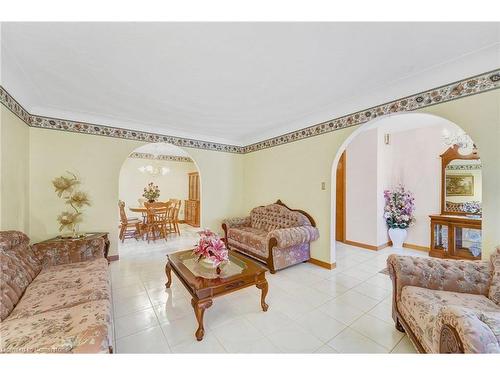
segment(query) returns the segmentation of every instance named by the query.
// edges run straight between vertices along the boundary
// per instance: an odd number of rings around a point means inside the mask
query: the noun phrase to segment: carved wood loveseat
[[[500,353],[500,247],[489,261],[452,260],[406,256],[390,255],[387,260],[388,268],[393,284],[393,305],[392,314],[398,330],[406,332],[417,350],[422,353]]]
[[[81,246],[67,246],[63,245],[56,247],[52,244],[41,243],[30,246],[28,237],[20,231],[2,231],[0,235],[0,352],[5,353],[108,353],[112,351],[112,324],[111,295],[107,261],[104,256],[105,242],[104,238],[97,238],[87,241],[82,241]]]
[[[310,242],[319,238],[319,233],[314,220],[310,215],[301,210],[290,209],[279,200],[275,203],[265,206],[260,206],[253,209],[248,217],[228,219],[224,220],[222,225],[225,235],[226,243],[229,249],[238,251],[265,263],[272,273],[295,264],[310,260]]]

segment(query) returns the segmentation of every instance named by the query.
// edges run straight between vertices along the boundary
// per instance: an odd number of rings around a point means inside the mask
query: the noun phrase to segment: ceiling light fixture
[[[451,132],[447,129],[443,129],[443,140],[446,146],[452,146],[457,145],[459,148],[458,152],[463,155],[471,154],[475,150],[475,146],[472,140],[469,135],[468,135],[462,130],[455,132]]]
[[[163,176],[169,173],[170,171],[171,170],[167,167],[162,167],[150,165],[145,165],[147,166],[142,166],[137,169],[142,173],[146,173],[156,177],[161,175]]]

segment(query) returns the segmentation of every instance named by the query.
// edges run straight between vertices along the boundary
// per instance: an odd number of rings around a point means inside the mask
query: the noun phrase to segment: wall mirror
[[[442,186],[441,213],[445,215],[456,215],[481,216],[482,212],[481,206],[482,202],[482,180],[481,161],[475,148],[470,154],[462,155],[459,151],[459,147],[455,145],[449,148],[446,152],[441,155],[442,161]]]

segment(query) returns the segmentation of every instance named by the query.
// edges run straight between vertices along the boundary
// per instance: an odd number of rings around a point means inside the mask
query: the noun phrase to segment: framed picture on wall
[[[474,176],[471,174],[455,174],[457,175],[450,174],[446,174],[446,196],[474,196]]]

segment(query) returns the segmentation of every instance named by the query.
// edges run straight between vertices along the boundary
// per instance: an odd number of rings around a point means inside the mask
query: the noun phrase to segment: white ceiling
[[[239,145],[244,145],[311,125],[407,95],[498,68],[500,64],[500,23],[159,23],[3,23],[1,31],[2,54],[1,83],[30,113]]]

